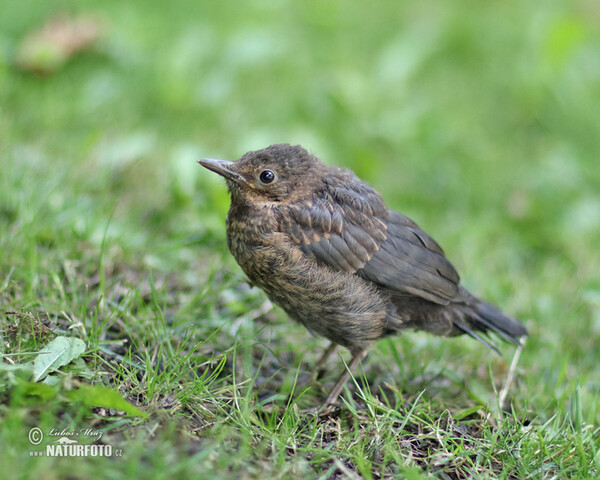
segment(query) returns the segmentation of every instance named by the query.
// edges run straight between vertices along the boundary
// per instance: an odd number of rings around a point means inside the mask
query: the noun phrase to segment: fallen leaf
[[[127,414],[133,416],[147,417],[148,415],[126,400],[122,396],[119,392],[106,386],[81,384],[78,388],[67,393],[67,396],[73,401],[82,401],[86,406],[99,407],[123,411]]]
[[[97,41],[101,35],[100,23],[97,18],[91,16],[69,17],[63,15],[49,19],[39,30],[32,32],[24,38],[19,47],[16,56],[16,64],[23,70],[32,72],[41,75],[48,75],[58,70],[70,59],[81,52],[90,49]]]
[[[42,380],[50,373],[57,370],[62,366],[67,364],[78,358],[85,351],[86,345],[80,338],[59,336],[54,339],[45,347],[43,351],[39,353],[33,362],[33,373],[35,382]]]

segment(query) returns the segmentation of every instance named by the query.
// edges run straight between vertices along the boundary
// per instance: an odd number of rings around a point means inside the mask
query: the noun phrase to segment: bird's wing
[[[458,292],[459,276],[436,242],[407,217],[388,210],[378,193],[365,183],[356,180],[334,185],[313,201],[290,206],[279,222],[284,232],[306,253],[312,253],[318,261],[336,269],[356,274],[381,286],[394,295],[414,295],[439,304],[447,304]]]
[[[440,246],[428,235],[409,219],[396,212],[391,212],[387,222],[386,238],[362,269],[358,271],[359,275],[385,287],[395,293],[408,293],[439,304],[446,304],[458,294],[460,278],[453,265],[449,262]]]

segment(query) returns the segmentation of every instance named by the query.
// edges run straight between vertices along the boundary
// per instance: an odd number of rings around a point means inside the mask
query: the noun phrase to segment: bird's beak
[[[235,162],[228,161],[220,159],[205,158],[198,160],[198,163],[204,167],[226,178],[234,181],[238,182],[243,178],[234,169]]]

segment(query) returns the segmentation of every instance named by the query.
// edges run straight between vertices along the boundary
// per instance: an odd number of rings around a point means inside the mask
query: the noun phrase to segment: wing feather
[[[307,253],[313,254],[317,261],[336,269],[356,274],[378,285],[393,295],[414,295],[439,304],[446,304],[457,295],[460,278],[439,245],[410,219],[396,212],[388,210],[379,194],[365,183],[353,177],[353,181],[333,175],[326,179],[323,189],[317,198],[300,205],[296,204],[289,210],[282,210],[281,223],[284,232]]]

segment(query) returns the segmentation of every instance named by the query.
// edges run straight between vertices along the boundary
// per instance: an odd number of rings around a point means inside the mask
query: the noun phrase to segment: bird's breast
[[[233,256],[254,284],[263,276],[274,271],[279,263],[276,259],[279,255],[274,251],[275,247],[280,247],[285,240],[276,234],[277,224],[275,217],[271,209],[267,208],[258,209],[232,205],[226,220],[228,246]]]
[[[367,344],[381,335],[384,329],[387,312],[383,299],[372,285],[355,275],[333,269],[317,262],[314,256],[303,251],[287,233],[277,231],[276,225],[271,227],[263,220],[237,218],[229,215],[227,223],[228,243],[231,252],[252,283],[263,290],[273,302],[281,307],[292,317],[313,332],[349,348],[364,348]]]

